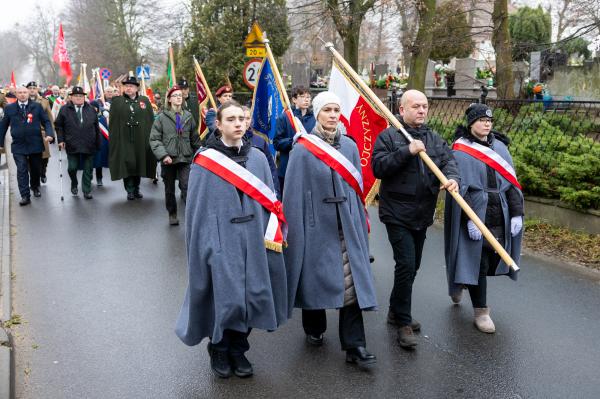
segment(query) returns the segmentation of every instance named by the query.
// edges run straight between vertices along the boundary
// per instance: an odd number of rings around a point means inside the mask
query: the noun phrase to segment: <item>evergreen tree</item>
[[[550,43],[552,30],[551,15],[538,6],[537,8],[523,7],[518,9],[516,14],[510,15],[509,20],[509,31],[513,46],[513,61],[528,60],[530,52],[541,50]]]
[[[431,52],[429,58],[447,63],[454,57],[460,58],[464,58],[469,56],[473,50],[474,46],[471,36],[471,28],[468,23],[466,14],[461,6],[452,1],[446,1],[436,7],[435,23],[433,27],[433,39]]]
[[[254,20],[258,21],[261,27],[267,34],[272,51],[276,57],[282,56],[290,44],[289,29],[287,21],[286,0],[191,0],[191,23],[186,33],[182,49],[177,56],[176,66],[178,76],[186,76],[192,85],[194,80],[193,59],[194,55],[198,58],[209,86],[214,90],[221,85],[230,84],[236,91],[244,86],[242,74],[244,64],[247,60],[243,43]]]

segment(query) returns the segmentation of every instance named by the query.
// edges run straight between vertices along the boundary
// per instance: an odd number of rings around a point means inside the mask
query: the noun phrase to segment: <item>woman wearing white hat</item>
[[[333,92],[322,92],[313,99],[313,108],[317,122],[312,132],[298,135],[290,155],[283,195],[284,209],[289,228],[288,235],[288,246],[284,251],[288,276],[289,307],[290,317],[293,307],[302,309],[303,327],[309,344],[319,346],[323,344],[323,335],[327,325],[325,309],[339,309],[339,333],[342,349],[346,351],[346,361],[364,367],[376,362],[376,358],[366,350],[366,342],[362,314],[362,310],[375,310],[377,306],[374,284],[369,261],[368,228],[362,196],[362,179],[359,153],[353,140],[343,134],[338,126],[340,119],[340,99]]]

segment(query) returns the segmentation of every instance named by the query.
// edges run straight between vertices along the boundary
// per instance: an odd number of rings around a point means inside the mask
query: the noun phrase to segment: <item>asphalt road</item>
[[[385,323],[387,299],[392,285],[392,254],[384,230],[371,209],[373,225],[371,240],[375,274],[381,310],[365,314],[368,348],[379,357],[376,368],[364,373],[345,363],[337,335],[337,313],[329,311],[329,327],[323,348],[306,346],[298,314],[277,332],[253,331],[248,356],[255,366],[254,378],[219,380],[210,371],[205,342],[195,348],[183,345],[173,331],[187,280],[183,226],[169,227],[164,203],[162,183],[142,182],[143,200],[126,201],[122,181],[112,182],[105,176],[105,187],[93,189],[94,200],[68,195],[69,182],[65,171],[65,201],[61,202],[58,175],[58,157],[55,153],[48,169],[49,182],[42,189],[43,198],[33,198],[30,206],[19,208],[14,169],[12,177],[14,312],[22,316],[23,324],[15,329],[17,398],[270,398],[343,398],[366,397],[389,398],[600,398],[600,278],[524,256],[518,283],[503,277],[490,279],[489,302],[497,329],[495,336],[480,333],[472,326],[472,310],[467,298],[460,307],[452,305],[445,288],[442,231],[436,227],[429,229],[422,267],[414,287],[414,317],[423,324],[417,350],[408,353],[397,346],[395,329]]]

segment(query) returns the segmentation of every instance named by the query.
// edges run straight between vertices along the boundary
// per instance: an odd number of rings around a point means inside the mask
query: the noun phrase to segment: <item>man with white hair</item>
[[[0,122],[0,146],[4,146],[5,138],[8,128],[11,128],[12,143],[11,149],[17,168],[17,177],[19,190],[21,197],[19,205],[24,206],[30,204],[30,194],[32,190],[35,197],[41,197],[40,186],[40,178],[42,155],[44,148],[44,142],[51,143],[54,139],[54,133],[51,120],[40,104],[30,99],[28,89],[21,86],[16,90],[17,102],[5,107],[5,116]],[[45,136],[42,138],[42,125],[45,129]]]

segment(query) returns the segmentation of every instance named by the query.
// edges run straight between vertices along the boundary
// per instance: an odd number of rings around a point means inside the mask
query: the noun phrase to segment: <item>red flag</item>
[[[199,123],[198,132],[203,139],[208,131],[208,128],[205,122],[205,116],[202,110],[207,107],[208,101],[208,97],[207,90],[204,86],[197,70],[195,72],[195,77],[199,107],[200,111],[199,119],[200,119]]]
[[[371,202],[378,189],[378,185],[371,168],[371,158],[375,142],[379,133],[388,127],[388,123],[386,119],[376,111],[366,98],[359,93],[359,92],[343,73],[339,67],[334,62],[332,69],[329,85],[329,90],[337,94],[341,101],[341,120],[347,130],[347,134],[353,138],[357,144],[361,162],[363,178],[364,199],[367,204]]]
[[[12,71],[11,74],[11,87],[17,88],[16,87],[16,81],[14,71]]]
[[[59,24],[59,32],[56,44],[54,51],[53,59],[60,67],[60,71],[61,75],[66,77],[66,85],[70,85],[69,84],[72,78],[72,72],[70,64],[70,60],[68,54],[65,42],[62,24]]]

